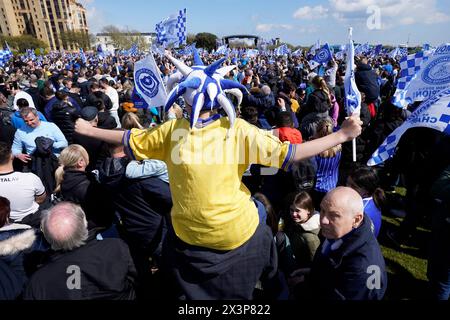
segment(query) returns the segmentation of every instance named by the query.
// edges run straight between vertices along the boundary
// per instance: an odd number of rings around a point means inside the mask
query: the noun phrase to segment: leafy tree
[[[90,47],[90,42],[89,35],[83,32],[77,31],[65,31],[60,34],[60,38],[63,46],[65,48],[71,48],[76,49],[81,48],[85,49]]]
[[[210,51],[216,48],[216,44],[217,36],[213,34],[209,33],[198,33],[195,38],[196,43],[198,48],[202,48],[206,49]]]
[[[26,52],[27,49],[48,48],[48,46],[45,42],[33,37],[34,36],[28,35],[23,35],[21,36],[12,37],[4,36],[0,36],[0,43],[5,43],[5,41],[7,42],[11,49],[11,50],[22,53]]]
[[[110,40],[110,44],[114,46],[115,48],[120,49],[129,49],[133,44],[137,44],[140,50],[146,50],[148,45],[145,39],[138,31],[134,30],[122,30],[112,25],[110,25],[103,28],[101,32],[109,34]]]
[[[196,36],[197,35],[188,33],[187,38],[187,45],[190,45],[196,41]]]

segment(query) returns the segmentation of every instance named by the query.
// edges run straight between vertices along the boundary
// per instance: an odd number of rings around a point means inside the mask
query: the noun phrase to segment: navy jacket
[[[70,252],[56,252],[50,256],[48,262],[33,274],[24,292],[24,300],[135,300],[135,292],[136,270],[127,245],[121,239],[105,239],[101,241],[90,239],[85,245]],[[75,278],[71,278],[80,275],[80,287],[69,288],[67,283],[76,283]]]
[[[387,277],[384,258],[383,258],[380,247],[371,229],[371,224],[369,216],[365,216],[361,226],[343,238],[344,242],[337,250],[333,251],[327,256],[322,253],[323,243],[318,249],[314,258],[310,274],[308,278],[308,283],[311,293],[310,298],[325,300],[381,300],[385,293],[387,286]],[[368,284],[375,285],[373,266],[379,267],[380,273],[379,289],[370,289]]]
[[[366,95],[365,102],[369,104],[376,101],[380,95],[380,86],[378,82],[378,77],[376,73],[369,65],[365,64],[360,64],[357,69],[355,73],[355,79],[357,86],[360,91]]]
[[[127,241],[146,249],[153,253],[157,248],[165,234],[165,218],[169,218],[172,206],[172,202],[169,184],[156,177],[150,177],[139,179],[129,179],[125,177],[125,172],[128,161],[126,158],[117,159],[107,158],[99,169],[101,182],[106,185],[113,195],[113,201],[119,214],[127,236]]]

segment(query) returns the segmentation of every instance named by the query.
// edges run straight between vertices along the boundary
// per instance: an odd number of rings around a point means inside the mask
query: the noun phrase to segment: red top
[[[282,127],[284,128],[278,128],[278,136],[280,140],[280,141],[284,142],[288,141],[292,144],[301,144],[303,141],[302,136],[300,131],[294,128],[286,127]]]

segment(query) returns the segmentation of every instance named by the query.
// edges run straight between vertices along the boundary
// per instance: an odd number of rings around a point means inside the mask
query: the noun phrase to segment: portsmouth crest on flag
[[[422,57],[422,61],[420,65],[414,59],[414,67],[412,59],[408,59],[415,71],[415,73],[407,84],[399,83],[403,87],[399,87],[400,91],[396,92],[393,103],[398,106],[402,107],[406,107],[410,104],[416,101],[423,101],[433,96],[442,90],[450,87],[450,44],[444,44],[437,48],[435,52],[426,59]]]
[[[150,106],[157,106],[155,107],[163,106],[167,97],[164,85],[161,78],[160,72],[157,66],[152,54],[150,54],[145,58],[137,62],[135,66],[134,78],[135,82],[135,86],[137,91],[147,103]]]
[[[425,127],[437,130],[446,134],[446,135],[450,135],[450,88],[447,88],[428,100],[421,104],[413,114],[409,117],[405,123],[398,128],[390,135],[386,139],[373,155],[367,164],[370,166],[378,165],[384,162],[390,158],[395,154],[396,148],[402,136],[408,129],[416,127]]]

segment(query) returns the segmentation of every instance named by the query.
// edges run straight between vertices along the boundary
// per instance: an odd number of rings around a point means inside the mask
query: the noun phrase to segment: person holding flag
[[[356,117],[351,117],[343,123],[339,131],[320,139],[297,145],[282,142],[271,135],[263,132],[241,119],[236,119],[236,110],[223,91],[233,89],[246,90],[242,85],[222,78],[236,66],[227,66],[220,68],[225,59],[221,59],[208,66],[197,60],[192,68],[167,53],[167,57],[182,76],[169,94],[165,106],[167,110],[182,96],[191,115],[190,120],[184,119],[172,120],[150,130],[134,130],[125,132],[102,130],[81,119],[77,120],[76,131],[80,134],[115,144],[124,144],[130,157],[135,160],[156,159],[165,161],[168,167],[173,206],[169,221],[167,237],[163,246],[166,270],[176,285],[177,297],[190,300],[235,299],[252,300],[255,286],[260,279],[273,280],[276,275],[276,250],[272,232],[266,224],[266,212],[252,200],[250,192],[242,183],[242,176],[251,163],[286,169],[296,162],[313,156],[341,143],[355,139],[361,132],[361,121]],[[156,85],[150,74],[141,74],[147,92]],[[223,109],[228,116],[220,116],[219,109]]]

